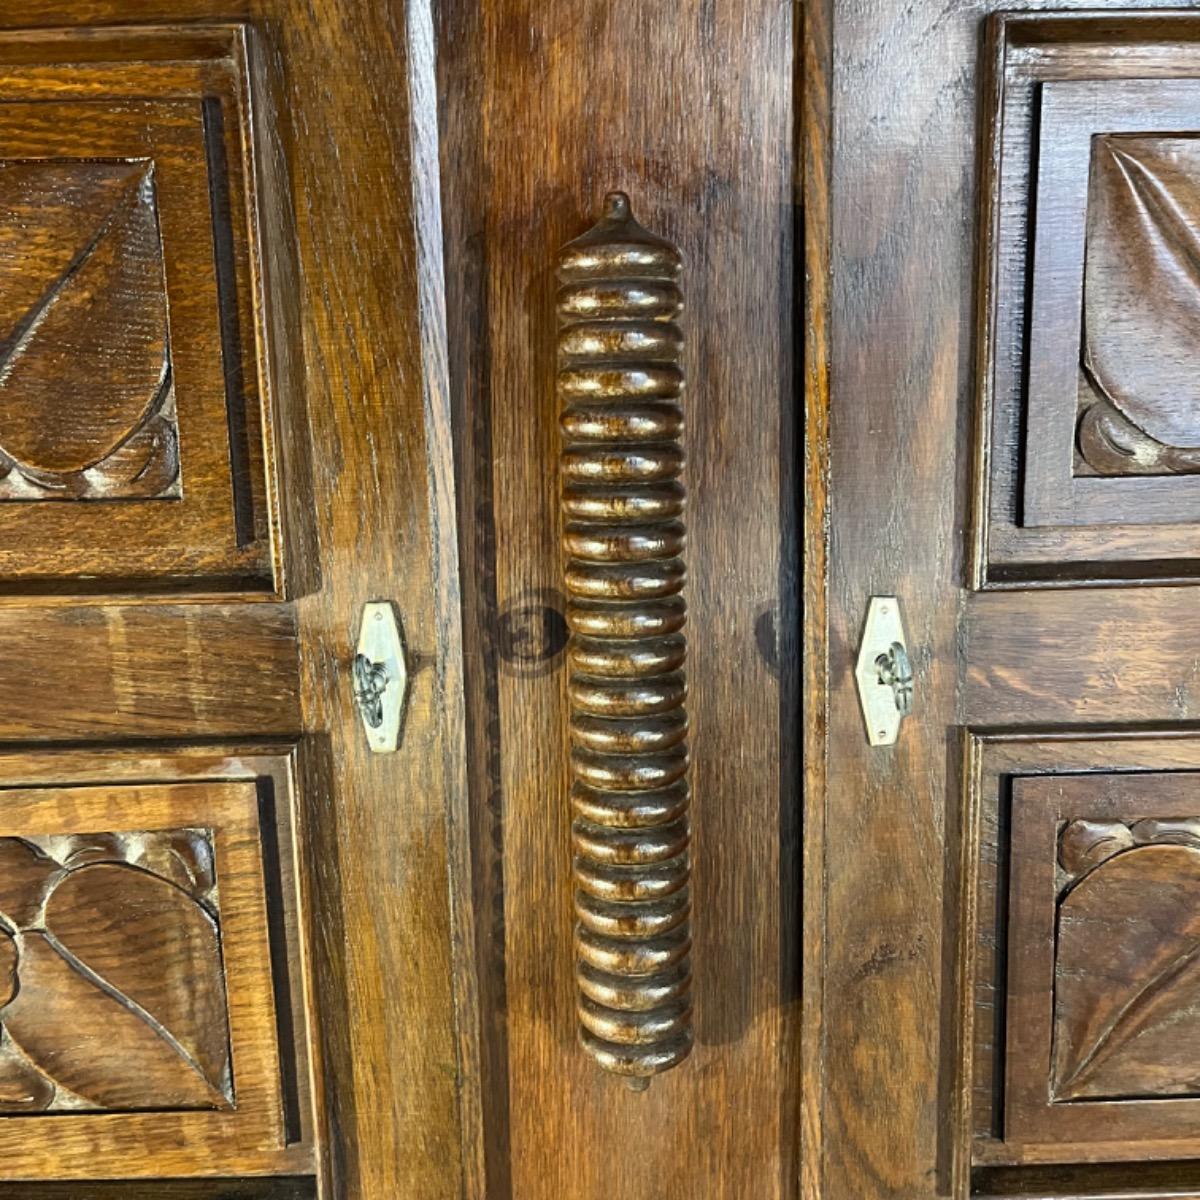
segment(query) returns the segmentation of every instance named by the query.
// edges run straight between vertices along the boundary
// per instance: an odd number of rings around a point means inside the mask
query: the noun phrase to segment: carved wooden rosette
[[[681,332],[675,321],[682,308],[679,252],[634,222],[626,195],[612,192],[598,225],[563,249],[558,262],[558,394],[561,402],[563,539],[570,639],[568,649],[578,1001],[582,1043],[599,1064],[639,1085],[685,1059],[692,1046],[686,718],[683,489]]]

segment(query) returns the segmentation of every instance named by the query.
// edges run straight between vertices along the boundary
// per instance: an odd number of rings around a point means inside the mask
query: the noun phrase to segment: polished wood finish
[[[0,1020],[0,1113],[233,1106],[228,1023],[212,843],[206,830],[126,831],[6,838],[0,842],[0,864],[5,882],[0,887],[0,959],[5,963]]]
[[[1079,452],[1087,465],[1103,475],[1187,473],[1200,469],[1200,434],[1195,415],[1197,397],[1180,368],[1187,361],[1191,343],[1187,331],[1196,324],[1200,283],[1194,273],[1200,198],[1197,192],[1197,144],[1194,139],[1106,134],[1095,139],[1092,155],[1084,279],[1085,332],[1083,374],[1100,396],[1078,418]]]
[[[294,678],[297,654],[295,614],[283,606],[255,605],[240,609],[223,605],[56,605],[31,608],[0,604],[0,736],[10,743],[52,740],[122,741],[132,738],[184,739],[234,737],[251,730],[262,737],[288,737],[304,727]]]
[[[612,193],[599,223],[564,248],[558,258],[558,391],[564,446],[561,462],[569,681],[577,972],[582,1045],[601,1066],[644,1088],[652,1076],[683,1061],[692,1049],[689,899],[685,603],[682,407],[680,258],[677,249],[636,224],[627,195]]]
[[[1091,282],[1085,303],[1085,240],[1107,211],[1105,197],[1090,186],[1093,135],[1113,134],[1122,143],[1132,134],[1171,135],[1196,126],[1199,60],[1193,14],[1126,12],[1091,22],[1065,13],[1003,15],[990,21],[981,72],[984,90],[981,129],[978,385],[979,468],[975,482],[974,581],[991,587],[1109,579],[1148,580],[1194,577],[1196,480],[1169,471],[1152,434],[1113,423],[1111,405],[1086,416],[1098,397],[1085,361],[1096,338],[1127,339],[1138,320],[1154,348],[1143,361],[1169,362],[1181,322],[1186,325],[1187,281],[1180,276],[1170,289],[1150,281],[1155,264],[1170,271],[1170,257],[1146,242],[1154,227],[1124,221],[1117,239],[1137,261],[1100,266],[1101,241],[1091,239]],[[1107,272],[1104,287],[1124,316],[1097,325],[1103,304],[1097,269]],[[1119,465],[1138,455],[1150,466],[1147,471]],[[1144,305],[1151,294],[1164,306],[1151,318]],[[1176,187],[1171,203],[1188,207],[1187,195]],[[1097,309],[1083,337],[1085,307]],[[1121,355],[1130,366],[1146,350]],[[1126,449],[1116,459],[1110,434]],[[1045,171],[1034,170],[1035,158],[1048,164]],[[1038,116],[1045,99],[1046,127]],[[1089,466],[1085,452],[1103,465]]]
[[[795,6],[785,0],[619,6],[597,0],[481,4],[455,1],[439,6],[438,57],[450,363],[458,452],[473,820],[470,871],[476,918],[473,973],[482,995],[484,1153],[489,1197],[660,1200],[791,1197],[797,1188],[798,878],[797,482],[792,472],[796,418],[793,391],[793,47]],[[555,629],[564,612],[560,555],[554,265],[559,248],[591,226],[607,191],[626,191],[640,223],[678,248],[683,264],[686,400],[688,710],[691,761],[694,1049],[641,1093],[597,1068],[578,1046],[567,772],[569,703],[565,648]]]
[[[252,339],[261,433],[267,540],[255,539],[254,566],[135,556],[81,538],[75,563],[26,573],[4,599],[14,633],[110,619],[46,669],[77,703],[11,702],[12,742],[49,742],[44,758],[11,748],[10,786],[59,792],[103,779],[150,814],[158,787],[260,787],[257,760],[285,753],[295,769],[294,820],[277,840],[296,853],[293,1019],[302,1043],[298,1141],[242,1144],[223,1109],[105,1114],[105,1143],[86,1160],[63,1115],[23,1150],[31,1173],[312,1176],[326,1198],[787,1198],[797,1190],[798,908],[795,399],[793,395],[793,7],[784,0],[640,7],[632,16],[605,3],[399,5],[268,0],[50,0],[5,14],[6,78],[52,92],[62,64],[135,102],[144,91],[196,95],[182,63],[195,61],[224,104],[226,163],[247,163],[232,254],[216,257],[218,282],[248,268],[236,336]],[[565,617],[558,555],[553,260],[559,246],[585,229],[608,186],[627,187],[646,222],[680,248],[689,303],[687,456],[689,488],[689,705],[695,809],[695,1049],[641,1095],[596,1069],[577,1046],[571,937]],[[355,722],[349,676],[354,624],[366,600],[397,602],[413,667],[411,704],[397,755],[371,755]],[[7,504],[52,525],[92,512],[176,511],[194,496],[188,446],[224,447],[211,422],[190,434],[179,357],[229,345],[170,331],[180,476],[145,495]],[[218,882],[222,930],[253,909],[260,940],[272,916]],[[148,829],[125,812],[87,821],[88,832]],[[154,1182],[158,1195],[222,1194],[223,1187]],[[236,1098],[240,995],[228,981]],[[21,681],[43,663],[25,648],[8,668]],[[160,828],[219,828],[219,822],[166,815]],[[173,313],[171,246],[163,233],[168,315]],[[20,458],[44,465],[45,448],[26,436]],[[226,712],[216,702],[222,660],[233,698]],[[29,95],[22,103],[77,105],[78,96]],[[150,638],[121,642],[121,620],[135,620]],[[267,646],[255,696],[249,649]],[[161,438],[148,451],[159,480],[167,476]],[[86,137],[85,122],[62,123],[62,138]],[[131,411],[115,401],[106,437]],[[231,744],[178,751],[191,738]],[[170,204],[155,192],[164,232]]]
[[[1200,872],[1187,815],[1194,779],[1185,774],[1097,775],[1085,779],[1019,778],[1012,783],[1006,1017],[1004,1141],[1010,1145],[1106,1141],[1184,1141],[1193,1134],[1200,1106],[1181,1098],[1199,1093],[1195,1062],[1196,957],[1200,950],[1200,929],[1193,917]]]
[[[0,447],[0,560],[7,592],[277,591],[282,582],[274,506],[271,394],[259,350],[263,337],[257,189],[250,140],[250,108],[244,35],[231,25],[193,33],[168,26],[132,33],[0,33],[0,128],[7,154],[0,166],[0,273],[6,298],[0,313],[0,399],[8,416]]]
[[[6,415],[0,497],[8,499],[179,497],[178,428],[169,349],[166,290],[153,166],[144,161],[80,162],[8,161],[0,171],[0,274],[7,303],[3,320],[6,351],[0,363]]]
[[[815,1194],[832,1197],[1165,1197],[1197,1194],[1192,1037],[1193,874],[1195,598],[1190,585],[1196,563],[1190,468],[1139,441],[1132,466],[1092,438],[1120,433],[1101,400],[1161,447],[1191,450],[1182,394],[1168,376],[1193,368],[1188,306],[1199,33],[1194,13],[1134,4],[996,14],[992,5],[948,9],[832,4],[828,275],[829,415],[829,607],[823,653],[830,667],[824,794],[807,806],[822,818],[820,977],[805,980],[819,1002],[817,1062],[804,1077],[820,1091]],[[900,595],[914,664],[916,705],[895,749],[869,750],[862,733],[851,667],[870,595]],[[1140,172],[1140,208],[1103,158],[1119,152],[1123,170]],[[822,374],[813,373],[810,404],[823,412]],[[811,57],[821,67],[819,22]]]
[[[258,778],[287,778],[286,770],[236,781],[195,779],[206,771],[185,760],[162,774],[192,776],[191,782],[119,783],[110,775],[119,760],[82,753],[75,778],[93,776],[89,785],[21,787],[31,774],[63,767],[56,753],[0,758],[0,851],[6,863],[2,918],[16,945],[14,994],[0,1013],[9,1064],[23,1062],[57,1089],[43,1107],[64,1109],[43,1120],[25,1114],[0,1121],[0,1143],[7,1180],[209,1174],[215,1159],[244,1174],[293,1174],[313,1167],[304,1126],[297,1121],[299,1085],[293,1058],[303,1047],[281,1044],[277,1005],[292,1006],[288,979],[278,969],[296,935],[294,894],[271,923],[272,889],[283,900],[284,877],[262,847],[280,844],[272,807],[264,808]],[[204,829],[212,861],[182,831]],[[144,773],[151,764],[127,755],[125,765]],[[152,865],[176,875],[190,890],[157,874]],[[217,914],[202,906],[219,895]],[[136,829],[159,831],[156,843]],[[284,939],[273,952],[270,938]]]
[[[131,142],[100,141],[108,110],[146,114],[146,129],[166,113],[181,132],[179,170],[156,170],[179,443],[179,499],[163,494],[4,505],[7,737],[11,744],[56,743],[35,773],[38,788],[77,783],[131,743],[159,747],[117,773],[140,787],[166,769],[164,741],[245,739],[237,752],[197,751],[188,759],[243,779],[257,741],[297,736],[295,815],[274,839],[283,864],[302,851],[290,894],[299,934],[268,954],[271,978],[286,970],[298,1008],[228,979],[236,1097],[240,1105],[238,1027],[262,1023],[264,1050],[283,1037],[281,1010],[291,1007],[293,1098],[275,1069],[255,1133],[250,1111],[106,1115],[102,1138],[80,1115],[45,1117],[55,1136],[31,1134],[36,1116],[7,1119],[4,1175],[96,1177],[278,1174],[297,1181],[272,1185],[113,1184],[129,1195],[311,1195],[318,1175],[326,1197],[442,1197],[462,1191],[471,1136],[462,1133],[473,1077],[465,1063],[473,1046],[466,976],[452,989],[452,937],[469,928],[470,908],[450,885],[447,842],[465,828],[453,494],[438,293],[441,283],[435,180],[437,151],[429,13],[424,7],[197,0],[53,0],[0,14],[0,67],[7,135],[20,131],[18,105],[58,109],[40,146],[63,145],[66,157],[129,158]],[[353,627],[365,599],[398,601],[415,671],[403,749],[387,759],[369,754],[355,720],[349,676]],[[220,917],[235,946],[284,919],[249,893],[220,889]],[[178,555],[158,532],[195,504],[198,536],[211,519],[231,536],[216,549],[189,535]],[[153,808],[141,813],[89,819],[88,830],[140,830]],[[221,407],[202,419],[184,396],[187,374]],[[238,463],[225,418],[241,397],[245,436]],[[253,512],[234,503],[235,483],[248,486]],[[204,184],[225,174],[229,189],[215,196]],[[39,536],[12,532],[22,522],[41,525]],[[293,797],[273,774],[279,807]],[[60,532],[89,527],[73,544]],[[180,282],[192,262],[195,286]]]

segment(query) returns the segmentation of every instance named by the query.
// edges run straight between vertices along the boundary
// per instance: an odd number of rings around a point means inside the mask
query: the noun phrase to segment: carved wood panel
[[[168,28],[131,37],[121,30],[50,39],[15,33],[0,35],[0,544],[0,573],[5,591],[277,591],[282,585],[267,358],[264,248],[257,245],[259,184],[254,161],[245,34],[228,26],[188,35]]]
[[[1106,134],[1093,137],[1083,277],[1084,299],[1076,473],[1112,476],[1200,472],[1200,388],[1195,356],[1200,337],[1200,139]]]
[[[1017,774],[1000,785],[996,824],[985,822],[985,845],[997,833],[995,867],[983,872],[995,897],[980,903],[980,914],[1002,913],[1003,923],[983,937],[996,949],[975,960],[976,987],[988,987],[986,1007],[977,1011],[976,1074],[982,1071],[977,1135],[996,1139],[986,1161],[1066,1161],[1081,1153],[1089,1159],[1193,1156],[1200,1127],[1200,821],[1200,771],[1108,770],[1085,773]],[[1082,743],[1073,758],[1109,761],[1120,756],[1120,744]],[[1001,1095],[1000,1110],[986,1117],[996,1095]]]
[[[0,500],[158,497],[179,496],[178,435],[172,379],[165,276],[152,161],[0,162],[0,440]]]
[[[999,587],[1033,581],[1194,577],[1200,572],[1200,424],[1195,347],[1200,326],[1200,120],[1200,24],[1194,14],[1059,18],[1059,14],[1000,14],[990,22],[988,103],[992,122],[983,148],[978,431],[974,583]]]
[[[219,921],[219,903],[211,831],[193,829],[0,838],[0,1113],[232,1107],[234,1098]]]
[[[310,1086],[307,1077],[306,1016],[290,814],[291,771],[287,760],[217,750],[153,755],[73,750],[0,757],[0,1179],[97,1178],[164,1173],[153,1155],[130,1162],[129,1145],[161,1145],[174,1175],[301,1173],[312,1169]],[[64,773],[78,782],[60,786]]]

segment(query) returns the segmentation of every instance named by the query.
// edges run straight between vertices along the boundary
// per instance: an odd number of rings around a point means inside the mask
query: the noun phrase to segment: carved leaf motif
[[[47,1078],[35,1069],[9,1040],[0,1044],[0,1112],[14,1113],[46,1111],[55,1099],[55,1087]]]
[[[159,495],[176,481],[178,465],[167,329],[167,304],[151,165],[144,162],[112,163],[0,163],[0,224],[22,228],[25,239],[0,238],[0,288],[8,289],[10,279],[39,279],[38,294],[22,289],[26,307],[16,312],[6,303],[0,345],[0,452],[24,483],[46,495]]]
[[[0,922],[12,930],[26,927],[35,920],[51,881],[61,874],[59,864],[30,843],[18,838],[0,838]]]
[[[128,860],[176,884],[196,897],[203,897],[215,887],[215,866],[211,844],[203,833],[197,830],[179,830],[141,834],[131,838],[128,850]]]
[[[1081,427],[1081,450],[1095,468],[1119,474],[1123,455],[1132,472],[1154,468],[1153,444],[1184,450],[1200,448],[1200,372],[1196,355],[1200,340],[1200,141],[1191,138],[1111,136],[1097,138],[1092,167],[1084,283],[1084,366],[1108,407],[1101,407]],[[1158,465],[1167,470],[1197,470],[1200,462],[1186,456]]]
[[[150,1107],[179,1108],[220,1107],[226,1096],[188,1062],[170,1035],[130,1007],[119,994],[100,986],[76,962],[62,954],[43,933],[21,934],[20,989],[16,999],[2,1012],[5,1027],[15,1045],[55,1083],[98,1108],[115,1109]]]
[[[217,924],[206,902],[215,883],[210,842],[201,831],[182,830],[157,833],[101,834],[45,839],[51,856],[19,838],[0,839],[0,901],[8,882],[11,934],[0,931],[0,1112],[38,1104],[46,1085],[52,1094],[42,1107],[90,1107],[102,1109],[228,1107],[232,1097],[224,979]],[[16,869],[5,879],[4,861]],[[157,871],[178,877],[178,885]],[[141,866],[121,859],[137,857]]]
[[[1063,869],[1072,875],[1079,875],[1118,853],[1133,846],[1134,840],[1132,833],[1124,823],[1117,821],[1097,821],[1085,819],[1078,819],[1071,822],[1064,828],[1060,841],[1059,861]]]
[[[1058,917],[1052,1093],[1056,1100],[1190,1094],[1200,1087],[1200,851],[1187,845],[1144,845],[1113,857],[1087,874],[1062,900]]]
[[[1131,836],[1140,844],[1150,844],[1169,843],[1200,848],[1200,819],[1192,818],[1165,819],[1161,818],[1147,818],[1135,822],[1131,827]]]

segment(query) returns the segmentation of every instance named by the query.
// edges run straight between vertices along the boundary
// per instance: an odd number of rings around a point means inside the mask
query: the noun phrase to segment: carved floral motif
[[[152,164],[141,160],[105,162],[0,162],[0,500],[92,499],[169,497],[179,495],[179,463],[164,270]]]
[[[1200,1087],[1200,818],[1123,822],[1080,819],[1069,822],[1060,834],[1059,859],[1067,879],[1058,903],[1051,1094],[1056,1101],[1191,1095]]]
[[[174,1109],[228,1107],[232,1101],[228,1025],[217,915],[217,898],[211,841],[202,830],[0,839],[0,1113],[82,1110]]]
[[[1200,338],[1200,141],[1195,138],[1113,135],[1095,138],[1090,189],[1084,276],[1084,324],[1078,448],[1086,467],[1102,475],[1156,475],[1200,472],[1200,373],[1196,354]]]

